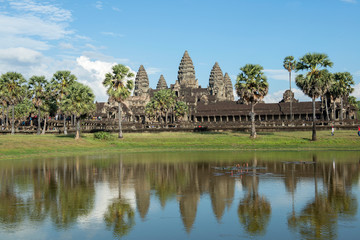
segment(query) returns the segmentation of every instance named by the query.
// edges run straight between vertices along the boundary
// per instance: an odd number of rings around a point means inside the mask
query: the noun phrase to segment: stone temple
[[[154,93],[162,89],[170,89],[174,91],[179,100],[185,102],[189,109],[188,115],[180,121],[191,123],[231,123],[236,125],[240,122],[244,123],[250,121],[249,113],[250,111],[250,105],[243,104],[241,100],[234,101],[234,86],[228,74],[223,72],[218,62],[215,62],[210,72],[208,86],[205,88],[200,87],[196,78],[195,69],[192,61],[187,51],[185,51],[179,65],[177,79],[174,84],[168,85],[163,75],[161,75],[155,89],[149,88],[149,78],[143,65],[140,66],[136,75],[134,91],[133,95],[126,100],[123,105],[123,110],[125,118],[123,122],[143,124],[150,123],[145,113],[145,106],[151,99]],[[312,102],[300,102],[294,98],[294,93],[287,89],[283,95],[283,100],[278,103],[260,103],[255,106],[256,121],[265,122],[290,120],[290,105],[289,103],[292,96],[293,116],[293,120],[299,120],[303,121],[311,120],[312,116]],[[117,105],[112,102],[105,103],[97,103],[97,109],[96,116],[100,116],[104,119],[113,119],[117,118]],[[316,119],[326,120],[324,101],[318,101],[316,104]],[[332,113],[331,120],[338,120],[340,113],[339,104],[328,104],[328,111]],[[345,109],[344,116],[348,119],[355,118],[354,109]],[[169,115],[169,121],[174,118]],[[331,108],[335,105],[335,109]]]

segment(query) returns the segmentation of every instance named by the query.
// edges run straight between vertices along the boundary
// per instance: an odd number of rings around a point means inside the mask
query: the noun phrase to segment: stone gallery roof
[[[231,101],[223,101],[220,102],[205,104],[201,102],[197,104],[195,116],[206,116],[235,115],[248,115],[251,110],[251,105],[241,104]],[[282,115],[290,113],[290,108],[289,103],[260,103],[255,106],[255,113],[258,115]],[[312,114],[312,102],[300,102],[298,103],[293,103],[293,114]],[[316,102],[316,113],[320,113],[321,102]]]

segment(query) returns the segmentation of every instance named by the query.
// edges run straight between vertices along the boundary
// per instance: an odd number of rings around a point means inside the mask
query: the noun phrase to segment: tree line
[[[37,134],[45,134],[46,124],[47,117],[62,114],[64,122],[64,134],[67,134],[67,129],[65,123],[67,116],[74,116],[76,120],[76,130],[75,139],[80,139],[80,131],[81,119],[85,117],[96,109],[94,104],[95,96],[89,87],[77,81],[76,76],[69,71],[57,71],[49,81],[43,76],[33,76],[27,81],[20,73],[12,72],[8,72],[0,76],[0,104],[2,111],[2,128],[8,129],[9,121],[11,126],[11,134],[15,134],[15,122],[18,126],[29,117],[31,113],[37,114]],[[43,118],[44,125],[41,133],[41,124]]]
[[[344,106],[344,100],[356,107],[356,101],[355,97],[349,96],[354,90],[353,86],[354,82],[352,75],[348,72],[343,72],[331,73],[327,68],[332,67],[333,63],[326,54],[320,53],[307,53],[297,61],[293,56],[288,56],[284,58],[283,66],[289,73],[289,82],[291,91],[291,76],[292,71],[303,72],[295,77],[295,82],[301,91],[312,99],[313,112],[312,121],[312,140],[316,141],[316,129],[315,100],[320,97],[324,98],[326,109],[326,116],[328,121],[330,121],[327,100],[330,99],[333,104],[332,119],[335,119],[335,102],[338,98],[341,104],[340,117],[341,122],[344,118],[343,114]],[[239,97],[247,104],[251,104],[251,138],[256,138],[254,105],[262,101],[267,94],[269,86],[267,79],[263,71],[263,67],[259,65],[248,64],[241,68],[241,72],[237,77],[235,88]],[[290,97],[290,110],[291,120],[293,120],[292,106],[293,96],[292,91]]]

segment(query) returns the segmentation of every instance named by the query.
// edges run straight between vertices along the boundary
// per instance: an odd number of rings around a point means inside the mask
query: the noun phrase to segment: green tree
[[[308,97],[312,98],[313,108],[313,117],[312,140],[316,142],[316,126],[315,121],[316,117],[315,106],[315,99],[321,96],[322,90],[322,86],[321,79],[323,71],[322,70],[327,67],[332,67],[333,63],[331,62],[326,54],[316,53],[309,53],[301,57],[296,66],[296,71],[300,71],[302,70],[307,71],[306,75],[300,74],[296,77],[296,84]]]
[[[131,73],[129,68],[123,65],[120,64],[113,66],[112,71],[106,74],[104,79],[103,84],[107,89],[107,93],[110,98],[114,100],[118,103],[119,131],[119,138],[123,138],[121,122],[122,120],[121,111],[122,113],[121,106],[122,102],[127,99],[130,95],[134,87],[133,81],[131,79],[135,74]]]
[[[247,64],[239,70],[243,71],[237,76],[237,80],[235,86],[238,96],[243,99],[246,104],[251,104],[251,133],[250,138],[256,138],[254,106],[258,103],[265,97],[268,92],[269,85],[268,87],[267,79],[263,72],[263,67],[259,65]]]
[[[14,119],[17,120],[17,126],[23,121],[24,121],[28,118],[31,113],[35,112],[35,109],[31,99],[26,96],[24,97],[23,97],[13,109],[14,109]],[[13,110],[10,111],[11,115]]]
[[[292,105],[292,98],[291,81],[291,74],[293,70],[295,70],[296,65],[296,61],[293,56],[286,56],[283,62],[283,66],[289,73],[289,89],[291,94],[290,95],[290,116],[291,120],[293,120]]]
[[[320,94],[321,96],[324,100],[325,104],[327,121],[330,121],[328,107],[328,102],[327,102],[330,89],[331,89],[334,84],[334,75],[327,70],[326,69],[322,71],[320,79],[320,83],[321,85],[320,90]]]
[[[95,110],[95,103],[94,105],[95,96],[90,88],[87,86],[77,82],[75,82],[68,88],[68,93],[62,101],[63,112],[67,112],[73,114],[76,118],[77,125],[76,126],[76,133],[75,138],[77,141],[80,137],[81,118],[88,116],[88,114]]]
[[[71,74],[71,72],[69,71],[57,71],[53,76],[52,81],[51,79],[52,88],[52,92],[56,98],[58,103],[60,107],[57,109],[61,110],[61,105],[62,99],[66,96],[68,91],[68,87],[74,83],[77,79],[75,75]],[[63,112],[63,116],[64,120],[63,119],[64,127],[64,132],[65,136],[67,133],[66,120],[66,116]]]
[[[39,136],[41,133],[41,108],[47,95],[47,87],[49,83],[44,76],[32,76],[29,80],[28,86],[30,94],[32,97],[32,101],[34,105],[34,106],[37,110],[38,114],[37,121],[38,122],[37,133]]]
[[[337,90],[339,94],[341,106],[340,115],[340,119],[342,122],[344,118],[343,114],[344,110],[344,105],[343,103],[345,98],[347,99],[349,96],[354,90],[355,89],[351,86],[355,84],[354,83],[352,75],[348,72],[337,72],[339,73],[335,73],[334,76],[336,82]]]
[[[178,101],[175,106],[174,111],[177,118],[183,118],[188,112],[188,107],[185,102],[181,101]]]
[[[15,132],[15,125],[14,127],[15,121],[15,111],[14,109],[16,104],[21,100],[24,95],[25,90],[25,86],[24,85],[26,81],[23,76],[19,73],[13,72],[8,72],[6,73],[1,75],[0,82],[0,91],[3,95],[2,96],[12,107],[11,133],[13,135]]]

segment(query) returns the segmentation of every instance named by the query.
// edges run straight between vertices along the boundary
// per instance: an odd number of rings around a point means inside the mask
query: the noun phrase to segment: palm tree
[[[133,81],[129,78],[133,78],[134,74],[130,72],[130,69],[123,65],[119,64],[112,67],[112,72],[106,74],[104,79],[103,84],[107,89],[107,93],[111,99],[114,99],[118,104],[119,129],[119,138],[123,138],[122,131],[121,120],[122,122],[121,111],[121,103],[130,96],[132,90],[133,90],[134,86]]]
[[[332,67],[333,63],[331,62],[326,54],[316,53],[309,53],[300,58],[300,59],[296,66],[296,71],[304,70],[309,72],[305,75],[301,74],[296,77],[296,85],[307,95],[312,98],[313,108],[313,119],[312,140],[316,142],[316,128],[315,121],[316,117],[315,110],[315,99],[321,95],[321,91],[322,85],[320,80],[323,72],[321,68]]]
[[[70,73],[72,72],[69,71],[57,71],[53,76],[51,82],[53,90],[52,92],[53,92],[57,100],[61,107],[61,102],[64,97],[67,93],[67,88],[77,80],[76,76]],[[64,132],[65,136],[67,133],[66,120],[66,116],[63,112],[64,124]]]
[[[12,107],[12,111],[11,132],[12,136],[15,132],[15,126],[14,128],[15,120],[15,105],[20,101],[24,94],[25,88],[24,89],[24,84],[26,81],[23,76],[19,73],[13,72],[8,72],[6,73],[1,75],[0,82],[0,91],[3,95],[1,96],[6,99],[6,100]]]
[[[46,89],[48,84],[49,84],[45,77],[43,76],[32,76],[29,81],[28,86],[30,93],[32,97],[32,101],[34,105],[38,112],[38,119],[37,117],[38,123],[37,134],[40,135],[41,133],[41,108],[47,94]]]
[[[181,101],[178,101],[175,106],[174,111],[177,118],[183,118],[188,112],[188,107],[185,102]]]
[[[343,104],[344,98],[347,98],[351,92],[352,93],[354,90],[355,89],[351,86],[355,84],[354,83],[352,75],[348,72],[339,72],[334,74],[335,81],[337,82],[337,89],[339,93],[340,100],[341,106],[340,116],[340,120],[343,121],[344,117],[343,116],[343,111],[344,109]]]
[[[291,73],[294,69],[295,70],[296,65],[296,61],[293,56],[286,56],[283,62],[283,66],[289,73],[289,78],[290,96],[290,116],[291,120],[293,120],[292,105],[292,99],[291,82]]]
[[[325,69],[326,70],[322,70],[321,78],[320,79],[322,87],[320,87],[320,94],[324,100],[325,102],[326,113],[327,121],[330,121],[328,109],[328,104],[327,100],[328,100],[327,96],[330,90],[334,84],[334,75],[327,70]]]
[[[76,128],[76,132],[75,139],[78,140],[80,136],[81,117],[86,115],[95,110],[95,106],[94,102],[95,96],[90,88],[87,86],[77,82],[75,82],[68,88],[68,94],[62,101],[62,105],[65,109],[64,110],[65,113],[67,111],[74,115],[75,115],[77,124]]]
[[[243,71],[238,75],[235,86],[238,96],[243,99],[246,104],[251,103],[251,133],[250,138],[256,138],[255,123],[255,119],[254,106],[261,101],[268,92],[269,85],[268,87],[267,79],[263,72],[263,67],[259,65],[247,64],[239,70]]]

